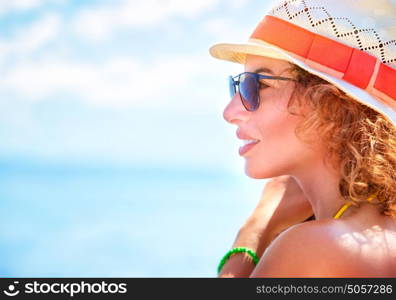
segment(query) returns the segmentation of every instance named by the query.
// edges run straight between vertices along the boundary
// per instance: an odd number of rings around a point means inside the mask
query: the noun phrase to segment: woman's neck
[[[316,220],[333,218],[335,214],[345,203],[339,191],[339,182],[340,178],[335,171],[332,171],[328,166],[323,163],[319,163],[314,165],[305,166],[304,170],[299,173],[291,174],[300,186],[308,200],[310,201]]]

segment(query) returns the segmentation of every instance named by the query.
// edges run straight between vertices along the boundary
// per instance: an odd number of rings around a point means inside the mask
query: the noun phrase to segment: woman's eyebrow
[[[260,72],[273,74],[275,73],[271,70],[267,68],[263,67],[257,69],[253,72],[256,73],[262,73]]]

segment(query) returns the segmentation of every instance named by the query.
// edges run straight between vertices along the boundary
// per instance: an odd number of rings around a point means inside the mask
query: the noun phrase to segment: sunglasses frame
[[[276,76],[265,75],[257,73],[251,72],[244,72],[234,76],[229,76],[229,85],[231,98],[233,98],[234,97],[236,93],[238,93],[241,101],[246,110],[251,112],[256,111],[259,107],[261,102],[259,90],[259,80],[262,79],[284,80],[287,81],[296,81],[295,79],[291,78]],[[249,109],[245,103],[250,103],[241,95],[239,86],[241,82],[240,81],[240,77],[243,75],[247,75],[245,74],[251,75],[255,78],[256,84],[256,91],[258,99],[257,100],[257,107],[253,109]]]

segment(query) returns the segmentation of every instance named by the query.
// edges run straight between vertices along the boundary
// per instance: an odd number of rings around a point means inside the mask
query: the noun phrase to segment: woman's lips
[[[256,145],[261,141],[255,140],[244,140],[245,145],[239,148],[239,155],[242,156],[252,149],[255,145]]]
[[[243,146],[239,148],[239,153],[241,156],[248,152],[249,151],[256,145],[261,141],[256,139],[255,139],[246,134],[240,129],[238,128],[237,132],[236,133],[237,137],[242,140],[244,144]]]

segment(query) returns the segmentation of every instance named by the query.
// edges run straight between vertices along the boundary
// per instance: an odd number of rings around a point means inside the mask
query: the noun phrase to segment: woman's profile
[[[258,24],[246,44],[216,44],[210,48],[211,55],[217,58],[241,64],[245,67],[240,74],[229,77],[231,100],[224,110],[224,119],[237,127],[236,136],[244,144],[238,151],[245,161],[245,172],[250,178],[269,179],[255,209],[240,229],[231,248],[219,263],[219,277],[396,277],[396,20],[394,16],[396,3],[389,0],[380,2],[363,0],[285,0],[277,2]]]

